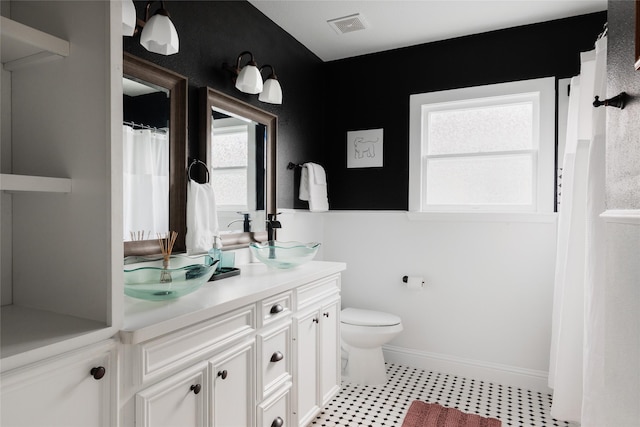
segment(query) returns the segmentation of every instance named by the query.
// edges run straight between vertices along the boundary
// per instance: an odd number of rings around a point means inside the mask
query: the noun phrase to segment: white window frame
[[[556,84],[554,77],[543,78],[434,92],[410,95],[410,135],[409,208],[410,212],[514,212],[523,211],[531,213],[552,213],[554,208],[555,146]],[[511,205],[496,207],[464,205],[460,206],[426,206],[424,198],[425,157],[426,153],[423,146],[424,116],[425,109],[459,105],[494,105],[496,98],[511,99],[520,95],[538,93],[538,103],[534,103],[534,114],[538,119],[538,128],[534,132],[533,151],[533,205],[526,207]]]

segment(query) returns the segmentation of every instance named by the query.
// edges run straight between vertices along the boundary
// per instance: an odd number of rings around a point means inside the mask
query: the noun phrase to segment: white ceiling
[[[324,61],[334,60],[472,34],[606,10],[607,0],[376,0],[368,1],[344,0],[249,0],[254,6]],[[363,30],[338,34],[326,21],[360,13],[369,26]]]

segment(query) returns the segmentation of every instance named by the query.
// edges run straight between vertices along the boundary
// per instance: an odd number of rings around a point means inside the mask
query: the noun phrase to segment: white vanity
[[[129,426],[305,426],[338,391],[340,384],[339,324],[340,302],[340,272],[346,268],[343,263],[313,262],[289,270],[270,269],[261,264],[244,265],[240,276],[207,283],[197,291],[174,301],[150,302],[128,298],[125,302],[124,326],[120,334],[120,425]]]

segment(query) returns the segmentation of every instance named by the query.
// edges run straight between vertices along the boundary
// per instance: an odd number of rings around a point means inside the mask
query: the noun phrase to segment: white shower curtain
[[[597,41],[595,50],[581,54],[581,75],[572,79],[567,130],[567,139],[563,165],[562,191],[559,217],[549,379],[549,386],[554,389],[551,415],[556,419],[581,422],[583,427],[601,426],[604,413],[602,409],[604,384],[603,378],[604,332],[603,294],[604,290],[604,252],[603,224],[599,216],[604,210],[605,118],[604,107],[594,108],[592,103],[596,95],[604,100],[606,85],[606,36]]]
[[[169,229],[169,147],[167,134],[147,129],[135,129],[123,124],[123,164],[124,174],[123,178],[124,206],[123,240],[131,240],[131,233],[145,232],[145,238],[156,239],[156,233],[166,233]]]

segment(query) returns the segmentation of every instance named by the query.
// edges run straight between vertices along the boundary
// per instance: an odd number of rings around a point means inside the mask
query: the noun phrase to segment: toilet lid
[[[359,326],[391,326],[401,324],[401,318],[392,314],[382,312],[352,308],[346,308],[341,311],[341,322],[347,324]]]

